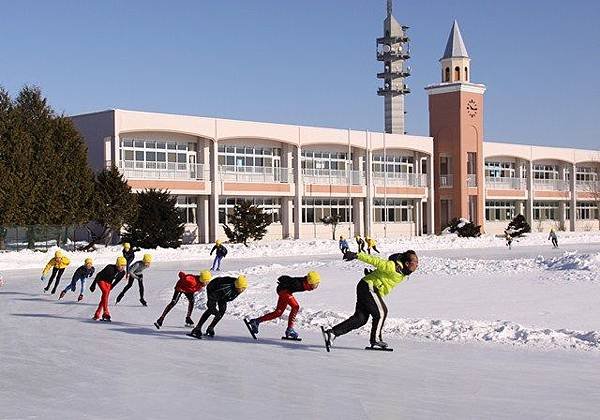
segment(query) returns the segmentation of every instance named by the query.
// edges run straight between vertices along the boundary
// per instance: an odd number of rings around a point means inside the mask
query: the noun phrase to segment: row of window
[[[500,161],[485,161],[485,175],[488,177],[518,177],[514,162]],[[558,165],[538,164],[533,164],[533,175],[534,179],[549,180],[557,180],[561,179]],[[576,171],[576,181],[595,181],[598,179],[598,175],[593,167],[577,166]],[[564,179],[568,181],[570,178],[570,168],[564,168]]]
[[[486,221],[509,221],[513,219],[517,213],[515,201],[486,200],[485,215]],[[559,202],[547,201],[534,201],[533,212],[533,220],[560,220],[560,212]],[[576,220],[593,220],[599,218],[598,207],[595,202],[577,202],[576,207]],[[570,208],[565,205],[565,218],[570,220]]]

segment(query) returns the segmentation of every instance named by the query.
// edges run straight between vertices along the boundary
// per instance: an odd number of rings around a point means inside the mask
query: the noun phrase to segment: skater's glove
[[[94,292],[96,287],[96,283],[92,283],[92,284],[89,289],[90,289],[91,292]]]
[[[347,261],[351,261],[357,259],[357,253],[349,251],[346,251],[343,256],[343,260]]]
[[[45,280],[44,277],[45,276],[41,276],[40,280],[43,282]]]

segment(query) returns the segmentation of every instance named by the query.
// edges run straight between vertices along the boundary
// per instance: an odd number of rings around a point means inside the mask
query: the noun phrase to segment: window
[[[196,143],[184,143],[173,141],[145,140],[131,139],[125,138],[121,140],[121,148],[120,150],[124,168],[150,169],[187,171],[187,164],[188,160],[187,156],[191,155],[196,156]],[[179,153],[167,152],[166,150],[174,151],[179,149]]]
[[[555,165],[533,164],[533,175],[534,179],[558,180],[559,176],[558,167]]]
[[[546,202],[534,201],[533,214],[534,220],[558,220],[559,212],[559,202]]]
[[[465,81],[468,81],[468,67],[466,67],[464,68],[465,76]]]
[[[277,165],[273,163],[273,158],[263,158],[264,155],[280,155],[280,149],[276,148],[267,148],[260,146],[237,146],[219,145],[218,150],[218,160],[220,165],[243,167],[272,167]],[[281,158],[275,158],[279,161]]]
[[[270,215],[272,223],[280,223],[281,221],[280,217],[281,209],[281,202],[280,198],[273,198],[267,197],[263,198],[259,197],[220,197],[219,202],[219,223],[228,223],[228,219],[233,213],[235,205],[243,202],[248,201],[262,209],[266,213]]]
[[[383,199],[377,198],[373,200],[374,212],[374,222],[383,222],[394,223],[413,222],[413,201],[393,198]]]
[[[455,80],[460,80],[460,69],[457,65],[454,70],[455,70]]]
[[[188,223],[195,224],[197,221],[196,215],[197,209],[196,197],[192,196],[177,196],[176,208],[178,208],[183,219],[184,223]]]
[[[473,152],[468,152],[467,155],[467,174],[476,174],[477,172],[477,154]]]
[[[321,219],[328,216],[339,215],[341,223],[350,222],[352,221],[352,207],[349,199],[325,198],[304,198],[302,208],[302,223],[322,223]]]
[[[405,173],[414,173],[414,157],[394,154],[388,154],[384,155],[374,155],[372,161],[373,172],[377,172],[381,173],[385,172],[394,174]]]
[[[579,220],[593,220],[598,219],[598,208],[595,202],[577,202],[576,208],[577,218]]]
[[[315,173],[319,170],[323,170],[342,171],[349,170],[351,166],[347,152],[338,152],[320,151],[302,150],[301,155],[301,165],[302,169],[307,170],[305,172],[311,172],[310,170],[316,170]]]
[[[592,167],[577,167],[576,170],[576,181],[582,181],[591,182],[596,181],[598,176],[597,174]]]
[[[485,215],[486,221],[511,221],[515,216],[515,201],[510,201],[486,200]]]
[[[514,162],[498,161],[485,161],[485,176],[497,178],[497,177],[506,178],[515,178],[515,166]]]
[[[444,80],[445,82],[449,82],[450,80],[450,68],[448,67],[446,67],[445,72],[445,76]]]

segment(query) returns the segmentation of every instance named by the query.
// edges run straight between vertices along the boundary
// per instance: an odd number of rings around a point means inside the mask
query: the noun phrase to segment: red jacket
[[[177,291],[185,293],[194,293],[200,291],[205,285],[200,281],[200,276],[191,274],[187,274],[183,272],[178,272],[179,280],[176,284],[175,289]]]

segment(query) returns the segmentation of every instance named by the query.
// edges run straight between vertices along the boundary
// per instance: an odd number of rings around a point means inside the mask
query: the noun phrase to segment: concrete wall
[[[113,156],[105,156],[105,139],[109,137],[112,146],[110,150],[114,150],[115,132],[115,111],[109,110],[100,112],[70,117],[79,132],[85,140],[88,148],[88,158],[90,165],[94,171],[100,171],[106,167],[106,160],[112,160]]]

